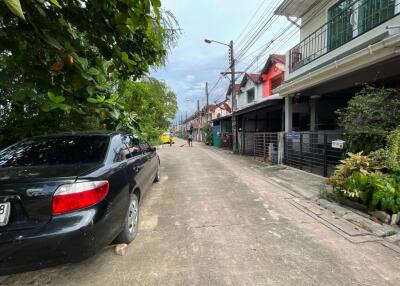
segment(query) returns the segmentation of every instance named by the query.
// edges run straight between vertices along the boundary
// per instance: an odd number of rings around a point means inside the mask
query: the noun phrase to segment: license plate
[[[4,203],[0,203],[0,226],[4,226],[8,224],[10,213],[10,203],[8,202]]]

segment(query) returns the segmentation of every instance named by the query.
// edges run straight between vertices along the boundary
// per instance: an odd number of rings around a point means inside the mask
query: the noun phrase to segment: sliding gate
[[[342,133],[330,133],[308,132],[301,132],[299,133],[285,133],[284,138],[285,145],[284,148],[284,164],[326,177],[331,175],[334,172],[335,168],[345,156],[344,151],[340,149],[333,148],[332,143],[333,141],[342,139]]]

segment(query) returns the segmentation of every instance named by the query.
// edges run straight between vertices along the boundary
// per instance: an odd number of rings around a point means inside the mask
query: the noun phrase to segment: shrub
[[[399,177],[395,176],[386,175],[382,175],[377,181],[374,187],[375,187],[374,191],[372,195],[371,200],[369,203],[369,208],[373,210],[377,209],[385,211],[391,214],[400,212],[400,196]]]
[[[207,145],[212,145],[212,128],[208,125],[207,125],[202,128],[202,131],[204,135],[204,143]]]
[[[400,91],[396,89],[384,88],[380,88],[367,85],[351,99],[346,107],[337,111],[339,126],[349,133],[380,133],[384,131],[391,131],[398,127],[398,123],[400,122]]]
[[[333,175],[328,180],[328,184],[329,184],[336,188],[344,188],[346,185],[347,179],[353,175],[353,173],[359,173],[363,175],[367,175],[371,172],[377,170],[377,163],[373,159],[368,156],[363,155],[363,151],[358,153],[348,153],[348,158],[341,160],[341,164],[337,166],[335,171]]]
[[[343,137],[346,142],[346,148],[347,152],[355,153],[358,152],[363,151],[363,154],[367,155],[374,151],[386,147],[386,141],[388,133],[383,131],[382,132],[366,133],[357,133],[347,134]]]
[[[388,155],[388,166],[390,171],[395,172],[400,172],[400,128],[398,128],[394,130],[388,135],[387,141],[388,143],[387,151]]]

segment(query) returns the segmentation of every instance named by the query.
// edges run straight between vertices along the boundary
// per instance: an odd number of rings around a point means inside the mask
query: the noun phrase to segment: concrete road
[[[356,244],[352,243],[290,204],[291,195],[269,182],[242,163],[223,153],[197,144],[193,147],[179,147],[179,142],[172,147],[166,146],[159,151],[162,162],[162,180],[149,191],[141,204],[140,231],[135,241],[130,245],[126,256],[117,256],[110,248],[79,264],[68,265],[0,278],[0,285],[211,285],[400,285],[400,259],[397,253],[375,242]]]

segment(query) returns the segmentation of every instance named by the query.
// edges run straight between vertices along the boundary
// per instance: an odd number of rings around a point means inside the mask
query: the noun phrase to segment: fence
[[[238,134],[239,136],[239,150],[242,155],[252,156],[256,160],[272,164],[283,164],[323,176],[327,177],[331,175],[338,164],[345,156],[345,151],[331,147],[333,141],[342,139],[342,134],[338,132],[325,133],[321,132],[304,132],[282,133],[272,133],[242,132]]]
[[[253,155],[254,159],[259,161],[268,162],[272,164],[276,164],[279,162],[278,159],[279,150],[278,133],[254,133],[253,138]]]
[[[285,145],[284,148],[284,164],[326,177],[331,175],[341,159],[344,158],[344,151],[340,149],[336,149],[332,147],[332,141],[342,139],[341,133],[333,133],[304,132],[300,133],[285,133],[284,138]]]

